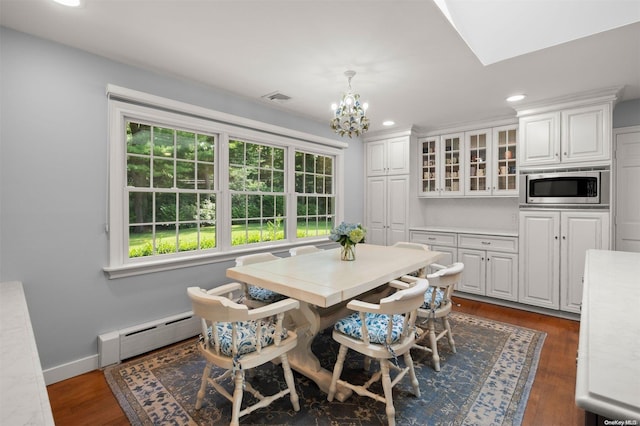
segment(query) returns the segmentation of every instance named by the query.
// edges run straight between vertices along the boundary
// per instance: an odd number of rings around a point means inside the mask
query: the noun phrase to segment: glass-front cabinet
[[[458,133],[424,138],[419,141],[421,170],[419,191],[421,196],[428,197],[436,197],[459,196],[464,194],[463,180],[463,133]]]
[[[518,195],[518,177],[517,160],[518,156],[517,143],[518,136],[517,135],[518,127],[516,124],[507,126],[497,127],[493,129],[494,151],[494,162],[497,166],[494,171],[494,186],[493,191],[494,195]]]
[[[465,195],[490,195],[492,187],[491,181],[492,175],[491,137],[492,137],[491,129],[484,129],[465,133],[466,144],[467,168],[467,175],[465,191]]]

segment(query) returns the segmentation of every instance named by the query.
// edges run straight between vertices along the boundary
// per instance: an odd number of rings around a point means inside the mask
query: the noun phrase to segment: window
[[[328,235],[340,214],[337,190],[342,164],[342,143],[216,112],[116,87],[118,95],[110,100],[109,208],[107,228],[109,236],[109,265],[104,268],[111,278],[227,260],[255,248],[281,246],[284,251],[289,244],[322,239]],[[132,93],[140,98],[130,103]],[[230,117],[238,122],[229,125]]]
[[[308,152],[296,151],[295,156],[295,185],[297,212],[297,237],[321,236],[328,235],[334,226],[335,210],[335,197],[333,189],[334,176],[333,157]]]
[[[286,240],[286,210],[285,177],[285,149],[261,144],[237,140],[229,140],[229,161],[228,168],[231,197],[231,242],[232,246],[238,246],[268,241]]]
[[[132,258],[214,248],[216,244],[216,202],[214,170],[215,166],[215,136],[179,129],[156,126],[127,119],[125,123],[126,129],[127,196],[129,213],[128,256]]]

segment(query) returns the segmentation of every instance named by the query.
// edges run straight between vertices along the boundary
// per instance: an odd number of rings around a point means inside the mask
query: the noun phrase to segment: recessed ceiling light
[[[382,123],[384,127],[385,126],[392,126],[396,123],[395,122],[391,120],[387,120]]]
[[[516,102],[524,99],[527,96],[524,94],[515,94],[517,95],[508,96],[510,97],[506,98],[506,101],[511,102]]]
[[[80,6],[81,2],[81,0],[53,0],[53,1],[62,5],[72,7],[76,7]]]

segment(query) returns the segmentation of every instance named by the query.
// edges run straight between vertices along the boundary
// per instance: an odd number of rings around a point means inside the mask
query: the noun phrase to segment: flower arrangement
[[[330,232],[329,238],[333,241],[338,242],[342,247],[341,256],[342,260],[355,260],[355,244],[362,242],[363,244],[366,235],[366,231],[361,224],[356,224],[343,222]]]

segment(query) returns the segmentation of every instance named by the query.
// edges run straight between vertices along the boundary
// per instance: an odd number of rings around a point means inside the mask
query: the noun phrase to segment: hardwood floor
[[[574,400],[576,365],[576,356],[578,343],[579,323],[577,322],[459,298],[454,300],[461,305],[455,310],[483,317],[547,332],[535,380],[530,394],[522,425],[527,426],[573,425],[579,426],[584,424],[584,411],[576,407]],[[94,371],[48,386],[48,391],[56,426],[73,425],[129,425],[128,421],[111,391],[101,371]]]

